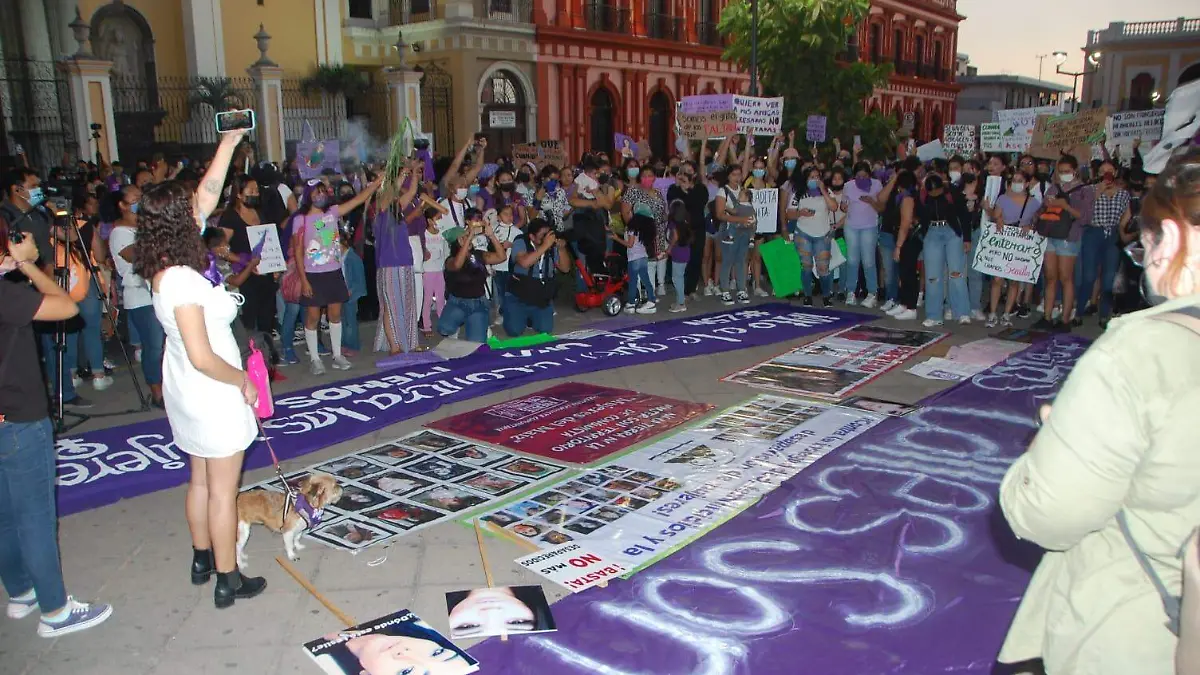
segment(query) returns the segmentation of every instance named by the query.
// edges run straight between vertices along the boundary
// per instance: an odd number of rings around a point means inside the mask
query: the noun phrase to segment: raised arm
[[[235,151],[245,134],[245,130],[239,129],[222,134],[219,144],[208,169],[202,179],[196,194],[196,212],[199,228],[203,230],[208,217],[218,206],[227,173]]]
[[[360,206],[362,206],[379,187],[382,183],[384,175],[380,174],[376,179],[369,184],[361,191],[348,201],[340,205],[339,212],[343,214],[348,214]]]
[[[457,176],[461,168],[463,162],[470,149],[474,144],[474,139],[472,138],[459,150],[445,174],[446,177]]]
[[[887,203],[894,189],[898,177],[898,173],[894,173],[891,177],[888,182],[874,200],[873,207],[878,213],[882,213],[886,208]]]

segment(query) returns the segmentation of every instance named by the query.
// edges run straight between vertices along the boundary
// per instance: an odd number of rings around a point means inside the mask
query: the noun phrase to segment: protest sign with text
[[[818,143],[825,142],[826,138],[827,117],[820,115],[811,115],[807,118],[806,131],[806,140],[813,143]]]
[[[1161,108],[1156,110],[1135,111],[1116,113],[1109,117],[1107,123],[1107,140],[1116,143],[1138,139],[1144,141],[1159,140],[1162,134],[1166,110]]]
[[[603,584],[629,572],[624,566],[605,557],[585,546],[587,542],[582,543],[570,542],[516,559],[516,563],[576,593],[596,585]]]
[[[778,229],[778,204],[779,192],[777,188],[769,188],[765,189],[751,189],[752,201],[755,212],[757,233],[775,233]]]
[[[936,158],[944,158],[945,154],[944,147],[941,140],[935,140],[917,147],[916,152],[917,157],[923,162],[928,162]]]
[[[980,150],[986,152],[1003,152],[1003,141],[1000,123],[984,123],[980,125]]]
[[[1001,231],[993,226],[984,226],[972,267],[983,274],[1028,283],[1036,283],[1040,274],[1047,245],[1046,239],[1032,230],[1025,231],[1016,226],[1006,224]]]
[[[944,126],[943,145],[949,156],[958,155],[968,157],[975,152],[976,144],[976,134],[974,125],[949,124]]]
[[[1001,146],[997,151],[1008,152],[1024,152],[1029,148],[1038,116],[1043,115],[1057,115],[1061,113],[1061,109],[1057,105],[1007,110],[994,111],[994,120],[1000,124]]]
[[[701,95],[685,96],[681,101],[680,112],[690,115],[705,114],[712,112],[734,111],[733,94],[705,94]]]
[[[1039,116],[1035,125],[1028,153],[1037,157],[1057,159],[1062,153],[1072,154],[1079,159],[1090,156],[1092,145],[1104,142],[1104,134],[1107,117],[1105,110],[1101,108],[1062,115],[1050,116]]]
[[[264,224],[260,225],[247,226],[247,235],[251,245],[253,255],[260,260],[256,272],[260,274],[270,274],[287,271],[286,260],[279,237],[278,228],[276,224]]]
[[[737,133],[737,120],[736,113],[730,109],[726,111],[715,111],[698,114],[691,114],[681,113],[678,117],[682,135],[689,140],[704,140],[724,138],[733,134]]]
[[[767,98],[734,95],[733,100],[733,108],[736,114],[738,129],[738,133],[757,136],[773,136],[780,133],[782,124],[783,97]]]

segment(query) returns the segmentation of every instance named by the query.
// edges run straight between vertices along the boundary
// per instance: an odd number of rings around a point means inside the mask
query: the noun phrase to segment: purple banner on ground
[[[1063,336],[1035,346],[929,400],[916,413],[889,420],[818,461],[752,507],[693,544],[629,579],[567,597],[553,606],[559,631],[553,635],[488,641],[470,650],[486,675],[553,673],[560,675],[675,673],[738,675],[811,672],[832,675],[989,672],[1035,562],[1037,552],[1015,540],[998,512],[996,500],[1000,478],[1036,432],[1036,407],[1051,398],[1087,345],[1082,339]]]
[[[442,363],[413,366],[283,395],[275,400],[275,416],[264,424],[282,461],[297,457],[429,412],[443,405],[534,382],[641,364],[710,354],[792,340],[868,321],[874,317],[855,313],[794,308],[784,304],[768,304],[749,309],[725,311],[689,319],[663,321],[624,330],[563,339],[534,347],[493,352],[484,347],[473,355]],[[57,439],[58,503],[61,516],[185,483],[187,479],[187,457],[173,445],[167,419],[156,420]],[[256,443],[247,453],[246,468],[264,467],[271,462],[263,443]]]

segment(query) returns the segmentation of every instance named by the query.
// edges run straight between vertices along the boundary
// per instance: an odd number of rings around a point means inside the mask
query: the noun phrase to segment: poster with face
[[[432,485],[431,481],[398,471],[391,471],[360,482],[381,492],[397,496],[403,496],[416,490],[428,487]]]
[[[387,470],[386,466],[381,466],[354,455],[350,455],[329,461],[316,467],[315,470],[335,475],[341,478],[353,480],[359,480],[382,473]]]
[[[473,493],[461,487],[450,485],[440,485],[412,495],[410,499],[421,504],[448,512],[454,513],[475,507],[486,502],[487,498]]]
[[[383,528],[374,524],[345,517],[321,526],[308,534],[313,538],[334,547],[353,551],[364,548],[394,536],[395,532]]]
[[[443,513],[421,506],[415,505],[402,500],[398,501],[381,508],[364,512],[362,516],[375,520],[381,521],[401,530],[408,530],[445,517]]]
[[[371,459],[372,461],[391,466],[398,466],[423,456],[422,454],[410,449],[394,444],[391,444],[364,451],[360,454]]]
[[[303,180],[320,177],[325,169],[330,169],[337,173],[341,173],[340,156],[340,145],[338,140],[322,140],[318,141],[302,141],[297,144],[297,157],[296,166]]]
[[[347,512],[356,513],[380,506],[394,499],[393,495],[381,493],[363,486],[345,483],[342,487],[343,491],[341,499],[333,505],[336,509]]]
[[[555,622],[551,614],[549,604],[540,586],[515,586],[450,592],[446,594],[451,639],[475,638],[489,636],[550,632],[556,630]]]
[[[309,642],[304,645],[305,651],[326,675],[395,675],[399,673],[423,673],[427,675],[465,675],[478,671],[478,662],[408,610],[400,611]]]

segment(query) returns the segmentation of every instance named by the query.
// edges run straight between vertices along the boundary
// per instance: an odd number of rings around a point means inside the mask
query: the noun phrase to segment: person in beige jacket
[[[1042,658],[1047,675],[1169,675],[1175,672],[1176,636],[1169,630],[1164,602],[1118,526],[1117,515],[1123,513],[1133,540],[1171,596],[1181,595],[1181,550],[1200,521],[1200,320],[1188,314],[1200,314],[1200,149],[1173,158],[1143,203],[1141,245],[1129,253],[1144,269],[1143,290],[1152,307],[1113,321],[1075,366],[1052,406],[1042,406],[1043,425],[1026,454],[1013,463],[1000,488],[1000,505],[1015,535],[1047,549],[1019,606],[998,659],[1005,664]]]

